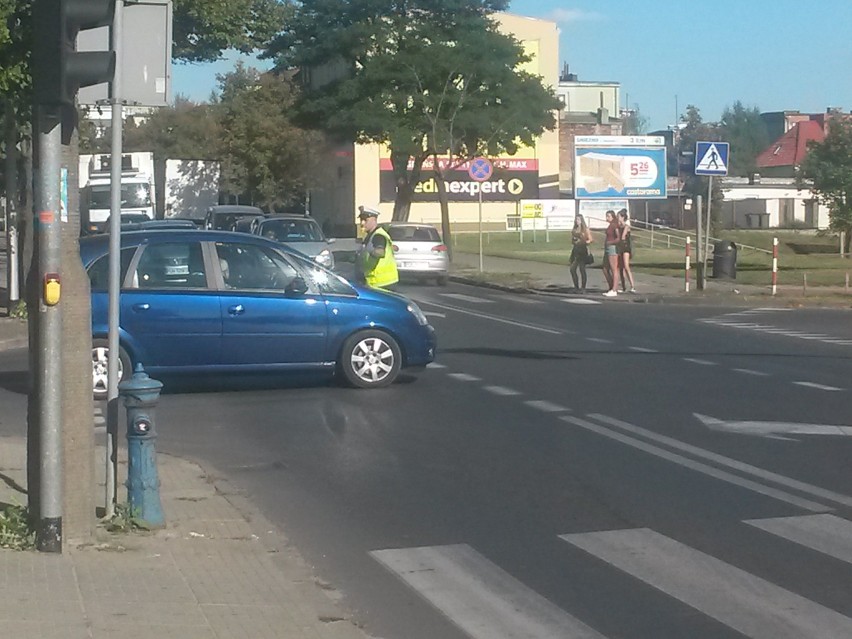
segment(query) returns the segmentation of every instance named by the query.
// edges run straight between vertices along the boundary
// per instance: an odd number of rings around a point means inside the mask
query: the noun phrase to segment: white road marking
[[[420,304],[426,304],[447,310],[480,318],[531,330],[542,332],[554,335],[562,335],[565,331],[561,331],[517,321],[509,320],[503,318],[456,307],[445,305],[429,301],[424,301]]]
[[[482,381],[481,378],[471,375],[464,373],[449,373],[448,376],[455,379],[459,381],[472,382],[478,381]]]
[[[820,390],[829,391],[841,391],[844,389],[840,388],[811,382],[801,381],[794,381],[793,384],[805,387],[812,388]]]
[[[426,365],[427,368],[438,369],[443,369],[447,368],[447,366],[436,362],[432,362]]]
[[[852,497],[831,491],[809,484],[726,457],[680,441],[614,418],[599,414],[590,414],[589,417],[645,438],[709,461],[758,478],[769,481],[818,498],[828,500],[846,506],[852,507]],[[821,511],[831,510],[823,507]]]
[[[733,368],[732,371],[745,374],[757,376],[770,376],[770,374],[765,372],[750,369],[738,368]]]
[[[718,365],[717,363],[712,361],[694,358],[683,358],[683,362],[684,361],[701,365],[710,366],[714,366]]]
[[[576,417],[564,416],[560,419],[585,429],[665,460],[714,478],[777,500],[785,502],[816,513],[823,513],[833,509],[827,506],[797,496],[753,481],[664,449]],[[680,442],[678,448],[693,448],[701,453],[703,457],[718,457],[727,461],[726,465],[733,466],[740,463]],[[593,416],[589,416],[602,421],[603,415]],[[656,436],[660,439],[671,439],[660,435]],[[764,473],[768,471],[755,470]]]
[[[603,338],[599,338],[587,337],[585,339],[588,341],[598,343],[602,343],[609,344],[613,343],[613,340]]]
[[[506,396],[514,396],[521,395],[521,392],[509,388],[498,386],[484,386],[484,390],[497,395]]]
[[[845,562],[852,564],[852,522],[830,514],[814,515],[746,520],[745,523]]]
[[[807,435],[852,436],[852,427],[835,425],[788,422],[762,421],[740,421],[722,420],[710,416],[694,413],[695,417],[711,430],[747,435],[765,436],[774,435]]]
[[[630,345],[629,349],[637,352],[646,353],[657,353],[660,351],[653,349],[641,347],[631,346]]]
[[[481,304],[491,304],[495,303],[494,300],[457,293],[441,293],[440,296],[467,302]]]
[[[406,583],[473,639],[555,639],[605,639],[602,635],[566,613],[465,544],[454,545],[372,551],[370,555]]]
[[[852,637],[852,619],[729,564],[649,529],[635,529],[560,535],[562,539],[632,576],[753,639],[801,639],[805,637]]]
[[[446,318],[446,314],[445,313],[441,313],[429,311],[424,311],[424,315],[428,316],[432,316],[442,318]]]
[[[603,303],[603,302],[586,298],[563,298],[562,301],[566,303],[572,304],[583,305],[599,305]]]
[[[560,412],[569,412],[570,409],[554,403],[544,400],[529,400],[524,402],[524,404],[530,407],[541,411],[553,413]]]
[[[852,340],[848,339],[836,338],[832,336],[819,333],[787,329],[741,321],[732,321],[725,318],[740,315],[745,315],[749,311],[745,311],[740,313],[733,313],[717,318],[707,318],[699,319],[698,321],[719,326],[729,327],[743,329],[789,337],[808,340],[819,341],[830,344],[847,345],[852,345]],[[791,309],[772,309],[775,310],[793,310]],[[759,309],[762,311],[768,311],[771,309]]]

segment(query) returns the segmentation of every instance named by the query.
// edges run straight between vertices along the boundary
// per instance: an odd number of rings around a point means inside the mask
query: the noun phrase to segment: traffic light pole
[[[37,213],[35,221],[39,274],[38,325],[40,364],[37,368],[38,381],[39,441],[40,464],[39,509],[36,533],[36,543],[38,550],[46,552],[62,552],[62,469],[61,366],[61,305],[59,301],[59,275],[61,271],[61,201],[60,197],[61,133],[61,109],[54,107],[40,106],[38,114],[38,155],[39,159]],[[57,285],[55,289],[47,284],[51,280]]]

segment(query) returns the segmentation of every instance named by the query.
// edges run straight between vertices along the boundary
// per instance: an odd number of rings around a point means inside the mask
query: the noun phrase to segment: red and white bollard
[[[688,293],[690,289],[690,280],[689,276],[690,270],[690,257],[691,239],[688,235],[686,238],[685,253],[685,292]]]
[[[777,277],[778,255],[778,238],[774,236],[773,241],[773,247],[772,270],[772,296],[776,295],[777,291]]]

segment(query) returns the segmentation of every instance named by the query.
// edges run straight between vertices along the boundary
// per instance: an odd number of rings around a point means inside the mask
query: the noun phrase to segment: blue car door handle
[[[132,305],[132,309],[135,311],[146,311],[150,309],[150,304],[148,303],[139,303]]]
[[[228,310],[229,315],[240,315],[244,313],[245,309],[243,305],[239,304],[238,305],[230,306]]]

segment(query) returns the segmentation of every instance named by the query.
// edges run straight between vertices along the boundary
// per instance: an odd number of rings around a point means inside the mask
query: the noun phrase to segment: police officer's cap
[[[359,206],[359,218],[378,217],[380,213],[376,208],[371,207],[361,205],[363,206]]]

